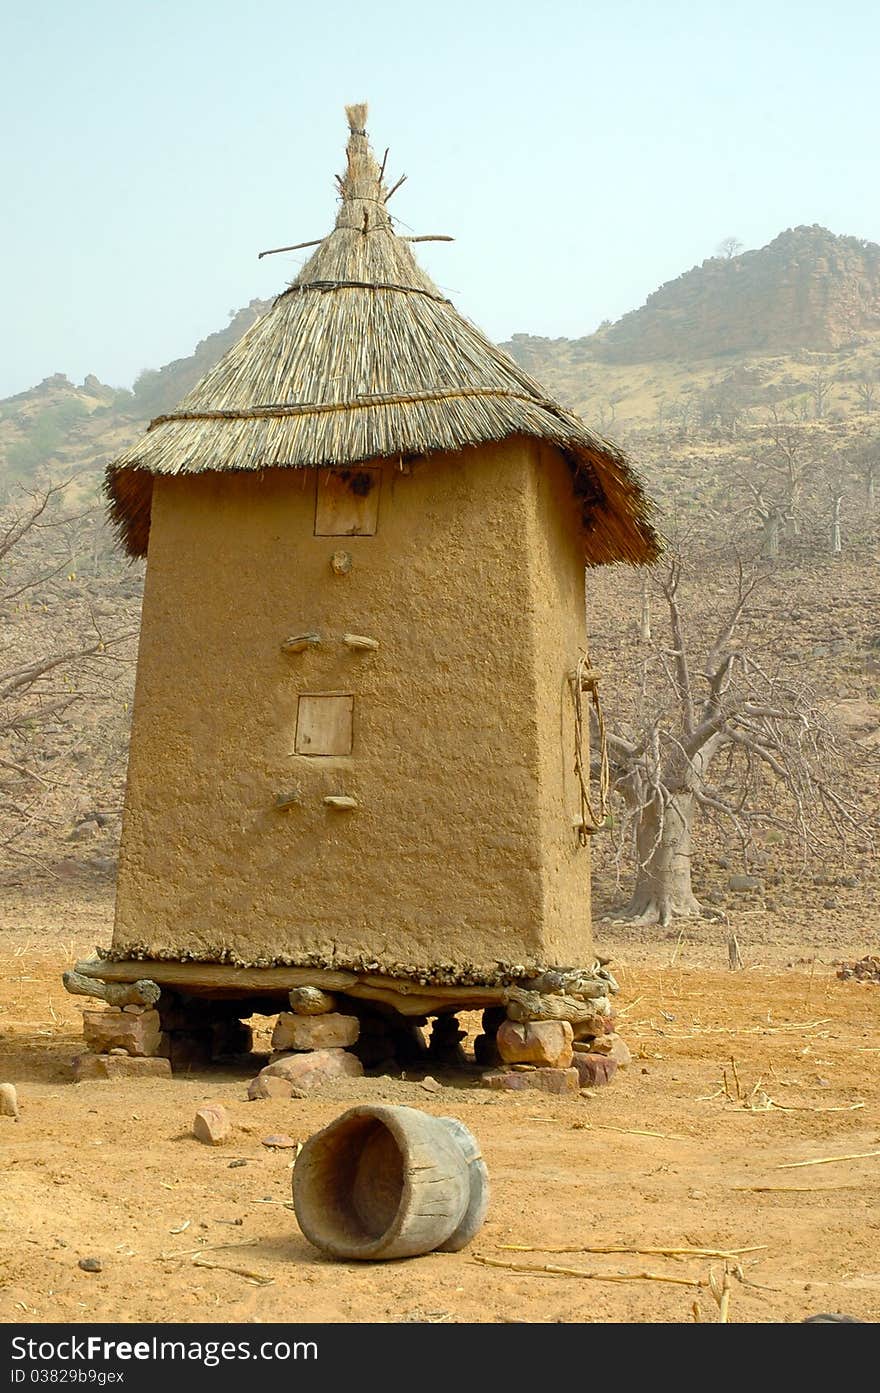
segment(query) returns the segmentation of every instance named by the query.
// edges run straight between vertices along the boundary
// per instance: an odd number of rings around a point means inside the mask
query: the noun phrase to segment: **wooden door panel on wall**
[[[315,525],[315,536],[359,536],[374,535],[377,530],[381,470],[377,467],[356,467],[344,469],[321,469],[317,470]]]
[[[354,697],[350,695],[300,695],[298,706],[295,746],[295,753],[313,756],[351,755],[353,738],[353,711]]]

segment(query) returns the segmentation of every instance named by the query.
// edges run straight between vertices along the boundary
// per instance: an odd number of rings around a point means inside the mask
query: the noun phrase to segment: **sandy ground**
[[[147,1083],[69,1082],[69,1059],[78,1050],[80,1001],[63,993],[59,972],[108,936],[110,902],[106,891],[72,901],[23,899],[0,906],[0,1078],[18,1086],[21,1119],[0,1118],[0,1317],[4,1322],[199,1321],[664,1322],[690,1321],[695,1300],[708,1322],[719,1315],[706,1281],[725,1267],[722,1258],[589,1251],[604,1247],[734,1249],[730,1317],[733,1322],[789,1322],[818,1311],[846,1311],[869,1321],[880,1318],[880,986],[837,981],[831,959],[877,951],[861,923],[839,924],[827,949],[782,924],[748,939],[748,921],[737,926],[748,966],[732,974],[720,933],[656,941],[605,930],[621,982],[621,1028],[636,1057],[609,1088],[568,1101],[536,1094],[498,1096],[448,1074],[439,1093],[425,1090],[418,1078],[345,1081],[314,1100],[246,1102],[247,1064]],[[328,1262],[301,1237],[290,1205],[291,1151],[266,1149],[261,1139],[282,1132],[302,1140],[354,1102],[401,1102],[461,1118],[479,1137],[490,1171],[494,1196],[486,1227],[468,1250],[383,1265],[351,1265]],[[207,1148],[189,1134],[194,1111],[205,1100],[224,1102],[236,1125],[229,1144]],[[478,1260],[576,1268],[580,1275],[523,1272],[483,1265]],[[77,1266],[85,1255],[101,1258],[103,1271],[89,1275]]]

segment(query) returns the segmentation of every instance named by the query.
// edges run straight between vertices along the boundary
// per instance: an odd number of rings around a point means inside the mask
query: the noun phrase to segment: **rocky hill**
[[[880,246],[851,237],[837,236],[817,225],[787,229],[765,247],[728,258],[713,257],[655,291],[644,304],[595,337],[593,347],[597,356],[616,363],[665,358],[699,359],[725,353],[789,354],[799,350],[832,351],[855,344],[864,334],[880,331]]]
[[[582,339],[552,339],[517,333],[503,347],[558,398],[602,431],[617,438],[668,427],[671,422],[709,426],[720,415],[782,411],[793,419],[850,420],[860,415],[867,418],[880,407],[880,246],[812,227],[788,230],[763,249],[727,259],[713,258],[657,290],[642,308]]]
[[[645,305],[591,336],[576,341],[576,350],[584,357],[608,363],[628,364],[658,360],[693,361],[725,355],[781,355],[802,351],[831,352],[857,345],[865,336],[880,333],[880,245],[835,234],[817,225],[788,229],[763,248],[730,257],[712,257],[650,294]]]

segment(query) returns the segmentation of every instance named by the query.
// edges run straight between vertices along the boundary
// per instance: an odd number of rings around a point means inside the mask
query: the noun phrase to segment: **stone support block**
[[[591,1053],[575,1053],[573,1061],[573,1065],[580,1079],[580,1086],[588,1088],[602,1086],[610,1083],[618,1066],[616,1061],[603,1054]]]
[[[598,1054],[615,1061],[618,1067],[625,1068],[632,1062],[632,1055],[625,1041],[614,1032],[597,1038],[591,1042],[591,1052]]]
[[[83,1012],[83,1034],[89,1050],[97,1054],[106,1053],[115,1048],[125,1049],[130,1056],[149,1057],[158,1055],[162,1042],[162,1034],[158,1010],[151,1009],[135,1015],[118,1008],[109,1008],[104,1010]]]
[[[554,1068],[565,1069],[571,1065],[572,1055],[573,1027],[568,1021],[554,1020],[527,1022],[515,1022],[508,1019],[499,1027],[496,1038],[497,1047],[502,1060],[507,1063],[527,1063]]]
[[[360,1027],[357,1017],[333,1013],[313,1015],[301,1015],[287,1012],[280,1015],[274,1029],[271,1043],[274,1050],[294,1050],[307,1051],[330,1049],[343,1049],[357,1042]]]
[[[308,1016],[326,1014],[336,1010],[337,1000],[333,995],[317,987],[311,986],[304,986],[291,989],[289,995],[291,1010],[298,1015]]]

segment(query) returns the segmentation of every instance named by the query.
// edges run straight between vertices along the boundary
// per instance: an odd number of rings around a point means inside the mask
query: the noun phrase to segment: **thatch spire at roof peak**
[[[380,169],[373,153],[365,127],[368,108],[366,103],[345,106],[350,133],[347,145],[347,166],[345,174],[338,179],[342,202],[336,221],[336,228],[345,227],[364,233],[380,229],[391,231],[391,222],[385,205],[389,195],[383,181],[384,168]]]
[[[368,112],[368,103],[363,103],[346,105],[345,111],[350,131],[354,134],[366,136],[366,120]]]
[[[384,159],[381,168],[375,159],[365,128],[368,105],[362,103],[346,106],[349,131],[346,174],[337,177],[341,201],[334,228],[323,240],[301,270],[287,293],[309,287],[334,285],[350,287],[354,284],[372,288],[391,287],[411,289],[443,298],[435,284],[416,262],[407,240],[396,234],[386,206],[391,196],[404,180],[404,175],[389,191],[384,182]]]

